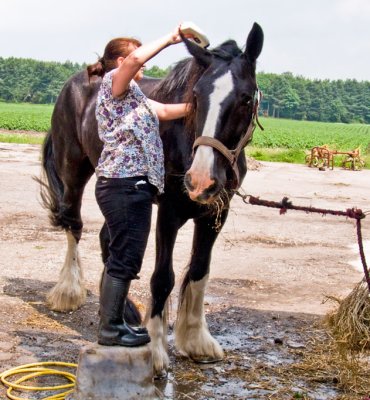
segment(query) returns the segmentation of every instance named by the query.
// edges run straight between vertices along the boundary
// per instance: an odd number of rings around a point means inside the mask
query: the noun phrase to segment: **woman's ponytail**
[[[97,62],[91,65],[87,66],[87,70],[89,78],[94,75],[101,77],[107,72],[117,67],[117,57],[127,57],[130,52],[137,47],[141,46],[141,42],[136,39],[132,38],[117,38],[113,39],[106,45],[103,57],[100,57]]]
[[[89,78],[94,75],[96,75],[100,77],[104,76],[105,72],[106,72],[105,67],[105,62],[103,57],[101,57],[96,63],[91,65],[87,66],[87,70]]]

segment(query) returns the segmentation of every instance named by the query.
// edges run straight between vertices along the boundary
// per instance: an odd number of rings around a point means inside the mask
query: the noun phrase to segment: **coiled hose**
[[[8,370],[0,374],[0,381],[8,388],[6,393],[8,398],[14,400],[33,400],[22,397],[18,397],[13,394],[13,391],[27,391],[38,392],[45,391],[52,392],[57,391],[58,393],[41,398],[44,400],[64,400],[68,394],[70,394],[74,389],[76,380],[76,376],[70,372],[49,368],[52,366],[58,366],[70,368],[76,368],[77,364],[62,362],[42,362],[38,363],[26,364]],[[46,376],[58,375],[67,379],[71,383],[53,386],[43,386],[45,387],[22,385],[22,383],[40,376]],[[8,378],[20,374],[24,375],[12,383]]]

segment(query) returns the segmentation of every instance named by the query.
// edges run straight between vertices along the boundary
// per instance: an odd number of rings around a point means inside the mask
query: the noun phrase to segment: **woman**
[[[178,27],[175,31],[149,44],[143,45],[135,39],[129,38],[114,39],[107,44],[103,57],[95,64],[88,67],[89,76],[94,75],[104,76],[97,99],[96,112],[99,136],[104,145],[96,170],[97,180],[95,193],[97,201],[106,221],[110,233],[109,255],[102,281],[100,297],[100,320],[98,332],[98,343],[104,345],[139,346],[148,343],[150,339],[146,329],[134,329],[124,321],[122,315],[131,280],[138,278],[150,230],[153,197],[164,190],[164,168],[162,143],[159,134],[159,120],[170,120],[184,117],[187,113],[188,104],[162,104],[149,99],[142,93],[136,82],[142,78],[145,63],[166,47],[181,42]]]

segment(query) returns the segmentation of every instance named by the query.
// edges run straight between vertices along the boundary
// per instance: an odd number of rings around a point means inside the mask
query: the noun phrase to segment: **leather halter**
[[[258,109],[260,101],[262,97],[262,93],[257,89],[255,93],[253,109],[252,116],[250,123],[245,134],[241,137],[237,146],[235,149],[228,149],[222,142],[215,138],[207,136],[200,136],[194,141],[193,148],[193,154],[194,156],[195,150],[198,146],[203,145],[211,147],[215,149],[225,157],[228,161],[233,170],[234,176],[231,189],[238,189],[241,183],[240,180],[240,175],[237,161],[241,152],[252,139],[253,133],[257,123],[261,130],[265,130],[261,125],[258,120]]]

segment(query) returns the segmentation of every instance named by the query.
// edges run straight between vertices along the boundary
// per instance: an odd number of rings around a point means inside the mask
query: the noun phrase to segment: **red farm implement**
[[[306,164],[310,167],[316,167],[320,169],[326,169],[324,168],[334,169],[334,156],[339,155],[344,156],[342,160],[341,165],[344,169],[355,170],[360,170],[364,167],[365,163],[361,156],[360,147],[350,151],[344,151],[332,150],[326,145],[321,146],[316,146],[311,149],[310,153],[306,155]]]

